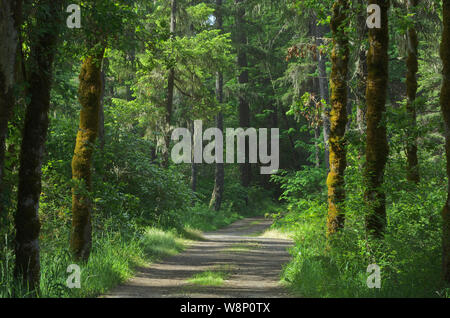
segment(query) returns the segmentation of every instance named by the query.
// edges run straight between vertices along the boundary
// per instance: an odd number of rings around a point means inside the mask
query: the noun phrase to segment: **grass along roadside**
[[[47,298],[59,297],[72,298],[83,298],[96,297],[105,293],[112,288],[124,282],[133,276],[137,267],[145,266],[169,256],[174,255],[184,250],[194,241],[206,240],[202,235],[202,231],[214,230],[230,224],[243,217],[233,213],[225,213],[211,222],[206,222],[207,216],[213,212],[205,209],[199,211],[199,215],[186,220],[184,227],[176,229],[164,229],[153,227],[131,231],[125,231],[117,230],[117,226],[113,229],[105,228],[101,231],[94,232],[92,251],[88,262],[84,264],[74,261],[64,238],[57,242],[44,240],[41,243],[41,266],[40,297]],[[14,281],[13,273],[14,261],[13,250],[5,248],[0,259],[0,298],[23,297],[29,297],[27,291]],[[68,266],[74,263],[80,267],[80,282],[81,288],[67,288],[67,280],[73,272],[67,272]],[[200,218],[200,214],[205,214],[206,218]]]
[[[119,233],[107,232],[94,240],[94,245],[88,262],[84,264],[78,264],[73,260],[69,251],[65,249],[55,249],[51,251],[43,251],[41,261],[41,292],[40,297],[95,297],[100,295],[131,277],[138,266],[144,266],[168,256],[174,255],[182,251],[192,242],[192,238],[201,236],[197,233],[189,229],[182,232],[187,236],[178,233],[174,230],[163,230],[156,228],[148,227],[142,233],[133,235],[124,235]],[[0,298],[11,297],[27,297],[26,292],[16,288],[15,296],[13,286],[17,286],[14,282],[11,269],[14,256],[10,256],[0,262]],[[71,274],[66,271],[70,264],[77,264],[80,268],[80,288],[68,288],[66,282]]]
[[[149,227],[141,228],[132,226],[125,226],[114,219],[102,220],[104,226],[94,231],[92,251],[88,262],[84,264],[79,264],[73,260],[67,245],[70,228],[62,228],[61,233],[58,237],[47,238],[44,234],[41,240],[41,268],[40,297],[70,297],[79,298],[96,297],[105,293],[112,288],[122,283],[133,276],[137,267],[146,266],[165,257],[177,254],[186,248],[191,242],[204,240],[201,231],[212,231],[226,226],[243,217],[230,209],[226,209],[219,215],[206,207],[196,206],[179,215],[180,220],[179,224],[185,224],[174,229],[163,229],[159,227]],[[6,248],[0,255],[0,298],[19,297],[28,297],[27,292],[18,287],[13,278],[14,256],[13,249]],[[72,273],[66,271],[71,264],[79,265],[81,274],[80,278],[81,288],[67,288],[67,280]],[[255,209],[255,211],[264,211],[265,209]],[[110,223],[114,225],[106,226]]]

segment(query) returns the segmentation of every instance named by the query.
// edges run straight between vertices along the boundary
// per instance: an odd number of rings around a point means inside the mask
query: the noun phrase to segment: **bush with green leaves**
[[[387,192],[387,205],[388,225],[383,240],[369,239],[365,231],[363,190],[364,186],[360,167],[351,161],[346,173],[347,191],[345,228],[330,241],[325,238],[326,228],[327,205],[325,200],[314,199],[314,196],[299,197],[289,192],[287,213],[276,221],[274,226],[294,233],[295,245],[291,251],[293,259],[284,269],[283,277],[297,294],[306,297],[449,297],[449,289],[443,284],[440,276],[441,256],[441,218],[440,213],[445,197],[445,177],[437,172],[444,170],[443,161],[438,164],[424,161],[420,168],[425,178],[416,186],[397,176],[404,173],[404,162],[401,157],[392,156],[387,169],[385,187],[392,190]],[[367,268],[369,264],[377,264],[381,269],[381,289],[369,289],[366,283],[368,277]],[[298,179],[291,182],[285,180],[285,184],[299,184]]]

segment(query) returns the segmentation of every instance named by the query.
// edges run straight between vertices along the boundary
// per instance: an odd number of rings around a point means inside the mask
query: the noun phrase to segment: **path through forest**
[[[163,261],[138,270],[135,277],[114,289],[102,297],[247,297],[251,298],[260,297],[289,297],[288,292],[279,282],[282,265],[288,262],[290,257],[287,249],[291,246],[292,241],[286,239],[258,237],[261,233],[271,225],[272,221],[259,217],[240,220],[227,227],[220,230],[204,234],[205,241],[196,242],[183,252],[175,256],[169,257]],[[221,286],[202,286],[187,281],[195,275],[206,271],[226,273],[226,278]]]

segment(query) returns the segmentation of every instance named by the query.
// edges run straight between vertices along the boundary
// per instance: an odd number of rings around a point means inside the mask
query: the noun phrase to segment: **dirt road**
[[[205,241],[196,242],[183,252],[175,256],[170,257],[158,263],[152,264],[147,268],[140,268],[132,279],[110,291],[105,297],[228,297],[247,297],[251,298],[290,297],[286,289],[279,284],[280,273],[283,265],[289,261],[289,254],[287,250],[292,244],[291,240],[260,237],[257,236],[270,226],[271,221],[260,217],[240,220],[227,227],[217,231],[204,234]],[[204,272],[221,273],[225,275],[223,282],[218,286],[202,286],[188,280]]]

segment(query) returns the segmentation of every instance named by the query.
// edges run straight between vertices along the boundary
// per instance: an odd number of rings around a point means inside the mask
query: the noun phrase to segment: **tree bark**
[[[367,58],[368,74],[366,93],[367,112],[366,116],[367,124],[366,157],[366,171],[365,169],[366,184],[365,199],[367,208],[366,221],[366,229],[369,234],[378,238],[382,237],[386,224],[385,192],[381,189],[383,183],[385,166],[389,152],[386,133],[386,125],[383,121],[385,116],[388,76],[388,47],[389,41],[388,18],[389,0],[369,0],[369,4],[376,4],[380,6],[381,10],[381,28],[374,28],[369,30],[369,43],[370,45]]]
[[[40,270],[40,255],[39,240],[40,224],[38,211],[41,191],[41,168],[49,120],[48,115],[50,103],[50,94],[52,78],[52,69],[56,48],[60,19],[56,18],[60,14],[61,7],[53,1],[48,0],[42,2],[36,13],[37,27],[31,31],[30,62],[29,84],[30,102],[27,106],[21,144],[17,208],[15,219],[16,234],[15,241],[15,250],[16,258],[14,274],[16,278],[21,279],[24,285],[35,292],[39,292]]]
[[[442,40],[440,49],[440,53],[443,64],[443,82],[441,92],[440,103],[445,125],[446,157],[447,162],[446,166],[449,183],[447,190],[448,194],[446,203],[442,210],[443,226],[443,252],[442,265],[443,277],[446,282],[450,284],[450,0],[443,0],[443,26]]]
[[[330,83],[331,87],[331,108],[330,125],[330,171],[327,178],[328,194],[327,236],[331,236],[344,226],[345,216],[345,187],[344,174],[346,167],[346,155],[345,136],[347,120],[347,100],[348,88],[347,84],[349,53],[348,37],[344,30],[346,20],[346,16],[349,10],[349,4],[347,0],[336,0],[333,6],[333,10],[331,22],[331,29],[333,34],[332,67]]]
[[[215,162],[215,183],[210,202],[209,207],[214,209],[214,211],[219,211],[221,207],[224,188],[224,163]],[[217,102],[221,105],[223,102],[223,74],[219,71],[216,76],[216,96]],[[222,33],[223,29],[222,4],[222,0],[216,0],[216,26]],[[223,114],[220,110],[215,118],[216,124],[216,128],[220,129],[223,133]]]
[[[237,62],[240,73],[238,79],[239,84],[245,86],[249,81],[249,73],[247,69],[248,63],[246,50],[244,47],[247,43],[247,39],[245,21],[245,9],[243,6],[243,0],[234,0],[237,7],[236,25],[237,33]],[[239,93],[239,124],[241,128],[245,129],[250,126],[250,110],[248,101],[242,89]],[[249,162],[249,143],[248,138],[246,138],[245,145],[245,163],[240,164],[240,175],[241,185],[246,188],[250,186],[251,178],[251,165]],[[248,204],[248,199],[245,200]]]
[[[406,149],[407,161],[407,180],[411,181],[417,184],[420,180],[419,165],[417,153],[418,149],[417,146],[416,129],[417,125],[416,120],[416,109],[415,102],[418,84],[417,83],[416,73],[418,72],[418,39],[415,26],[410,26],[407,35],[408,40],[407,51],[408,49],[406,82],[407,90],[407,100],[406,109],[408,117],[409,117],[407,129],[407,145]],[[409,13],[414,13],[418,5],[419,0],[408,0],[408,9]]]
[[[72,177],[74,185],[72,189],[72,229],[70,245],[73,254],[77,260],[85,261],[89,258],[92,242],[92,228],[91,224],[92,204],[90,199],[91,185],[91,164],[95,141],[98,134],[100,101],[102,91],[101,68],[104,52],[104,47],[97,52],[89,55],[83,61],[79,78],[80,81],[78,93],[81,106],[79,128],[76,139],[76,143],[72,163]]]
[[[0,5],[0,95],[0,217],[3,217],[3,192],[4,188],[3,181],[6,145],[6,140],[8,128],[8,123],[11,116],[15,102],[14,90],[14,86],[16,82],[16,61],[18,50],[19,38],[18,29],[20,25],[22,1],[16,0],[4,0]]]

